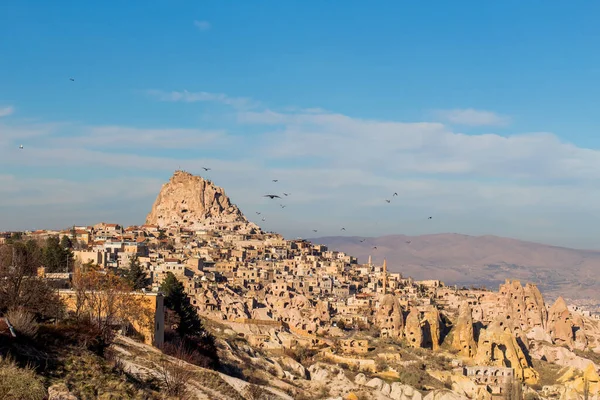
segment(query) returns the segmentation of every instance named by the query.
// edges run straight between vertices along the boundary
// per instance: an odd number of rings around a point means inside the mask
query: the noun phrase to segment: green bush
[[[0,398],[4,400],[43,400],[47,394],[43,384],[31,367],[20,368],[11,360],[2,359],[0,362]]]

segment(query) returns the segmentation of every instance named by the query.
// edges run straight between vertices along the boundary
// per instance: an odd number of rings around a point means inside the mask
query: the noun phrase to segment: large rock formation
[[[555,344],[572,346],[574,341],[573,327],[573,323],[571,319],[571,314],[567,307],[565,300],[560,296],[551,307],[549,311],[548,333],[550,334],[552,339]]]
[[[405,334],[406,339],[408,343],[411,347],[418,348],[422,347],[423,339],[423,335],[421,323],[418,309],[413,307],[410,312],[406,319]]]
[[[506,305],[502,307],[502,313],[513,316],[513,325],[520,327],[521,331],[526,331],[531,328],[538,327],[545,328],[548,316],[543,298],[537,286],[529,283],[524,288],[518,280],[507,281],[499,286],[499,295],[506,297],[502,303]]]
[[[480,331],[476,357],[473,362],[478,365],[485,365],[507,367],[512,367],[517,378],[529,384],[536,384],[539,379],[538,372],[534,370],[510,328],[504,324],[504,321],[498,320]]]
[[[196,230],[209,228],[214,229],[221,228],[243,232],[248,232],[252,230],[259,230],[258,226],[248,221],[236,205],[232,204],[222,188],[215,185],[210,181],[183,171],[176,171],[169,181],[163,185],[159,194],[146,220],[146,224],[159,226],[160,228],[177,227]]]
[[[400,339],[402,336],[404,325],[402,310],[397,298],[391,294],[387,294],[381,298],[378,309],[375,316],[375,324],[379,327],[381,336],[396,339]]]
[[[475,356],[477,347],[474,335],[474,329],[471,309],[468,303],[466,301],[461,304],[457,321],[451,332],[451,346],[462,356],[471,358],[471,357]]]
[[[425,310],[422,323],[423,327],[423,345],[426,347],[431,347],[434,351],[439,349],[440,340],[441,340],[442,323],[439,311],[435,307],[431,306]]]

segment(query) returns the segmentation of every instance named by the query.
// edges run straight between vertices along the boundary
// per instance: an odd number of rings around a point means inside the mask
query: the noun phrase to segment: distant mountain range
[[[417,236],[393,235],[373,238],[334,236],[309,239],[313,242],[326,245],[331,249],[340,250],[359,258],[359,262],[366,262],[370,254],[373,258],[373,262],[380,263],[386,258],[389,270],[418,279],[439,279],[450,285],[484,285],[490,288],[497,289],[498,284],[509,278],[537,284],[547,297],[553,298],[559,295],[573,299],[583,299],[588,298],[600,300],[600,251],[572,249],[488,235],[484,236],[473,236],[450,233]]]

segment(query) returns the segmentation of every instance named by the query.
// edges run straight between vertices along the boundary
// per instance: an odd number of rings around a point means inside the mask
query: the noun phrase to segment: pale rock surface
[[[474,337],[474,333],[472,313],[469,305],[465,300],[459,308],[459,313],[457,321],[451,332],[451,339],[452,337],[451,345],[454,349],[459,351],[459,355],[470,358],[475,356],[477,349],[477,345]]]
[[[67,387],[64,383],[59,383],[53,385],[48,388],[48,400],[79,400],[75,395],[71,394]]]
[[[537,286],[528,283],[524,288],[518,280],[507,281],[499,286],[499,293],[504,296],[507,301],[507,305],[505,313],[513,317],[516,326],[524,331],[537,326],[545,328],[548,317],[544,300],[542,295]]]
[[[358,373],[355,377],[355,378],[354,382],[359,385],[366,385],[367,381],[366,375],[362,373]]]
[[[216,186],[210,181],[183,171],[176,171],[167,183],[163,185],[146,220],[146,224],[159,226],[160,228],[173,227],[183,227],[189,229],[197,230],[224,226],[241,232],[260,231],[259,227],[247,220],[237,206],[231,203],[223,188]]]
[[[439,311],[433,306],[429,306],[424,313],[423,321],[422,323],[424,330],[425,341],[431,344],[432,348],[434,351],[438,350],[441,338],[441,327],[442,323]]]
[[[282,367],[290,369],[294,374],[303,379],[307,379],[307,372],[305,367],[301,364],[291,358],[286,356],[287,357],[280,357],[279,361]]]
[[[418,348],[422,347],[423,339],[423,335],[421,323],[419,316],[419,312],[417,308],[412,308],[406,320],[405,332],[405,336],[408,343],[411,347]]]
[[[381,336],[396,339],[400,339],[402,336],[404,325],[402,309],[397,298],[391,294],[386,294],[381,299],[379,303],[379,307],[375,315],[375,324],[379,327]]]
[[[314,318],[319,320],[322,322],[330,322],[331,319],[329,306],[329,302],[325,301],[318,301],[315,308],[315,313]]]
[[[375,389],[378,391],[381,391],[382,388],[385,383],[382,379],[378,378],[374,378],[370,380],[364,385]]]
[[[538,374],[528,362],[526,357],[513,334],[508,326],[504,325],[504,321],[500,319],[481,330],[477,347],[477,353],[474,362],[478,365],[500,366],[505,367],[509,364],[514,369],[516,377],[529,384],[536,384],[539,378]]]
[[[389,397],[394,400],[422,400],[423,398],[422,394],[411,386],[402,384],[397,382],[393,382],[391,386],[391,391]]]
[[[584,371],[591,363],[597,370],[598,366],[588,359],[578,356],[573,352],[566,348],[559,346],[554,346],[543,344],[538,344],[532,348],[530,354],[533,358],[540,359],[544,359],[551,363],[567,367],[572,367]]]
[[[531,329],[526,333],[526,337],[530,340],[534,340],[536,341],[552,343],[552,339],[549,333],[545,331],[542,327],[535,327]]]
[[[485,394],[482,394],[479,386],[468,377],[461,374],[453,373],[449,371],[441,371],[438,370],[434,371],[430,371],[429,374],[440,381],[445,382],[449,380],[452,384],[451,389],[455,392],[473,399],[484,400],[486,399]]]
[[[330,396],[344,396],[358,388],[356,384],[348,379],[341,368],[329,364],[318,362],[309,367],[308,370],[310,374],[310,382],[316,384],[316,387],[324,386],[328,389]]]
[[[551,307],[549,311],[548,331],[554,343],[560,345],[564,344],[570,347],[574,344],[573,329],[573,323],[571,318],[571,314],[567,307],[565,300],[560,296]]]
[[[423,400],[468,400],[467,396],[463,396],[449,390],[439,389],[440,390],[435,390],[429,393],[425,396]]]

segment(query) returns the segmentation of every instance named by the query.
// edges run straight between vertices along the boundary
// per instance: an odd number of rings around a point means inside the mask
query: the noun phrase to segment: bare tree
[[[192,358],[192,354],[182,345],[176,347],[175,360],[171,360],[166,357],[161,358],[158,368],[159,379],[167,395],[176,397],[180,399],[189,399],[193,398],[189,391],[188,385],[194,374],[189,368],[186,361],[187,360]]]
[[[73,287],[75,291],[75,318],[87,320],[99,331],[105,343],[110,343],[114,335],[114,327],[123,326],[133,321],[137,321],[142,324],[148,324],[152,317],[152,311],[144,307],[141,297],[132,291],[131,285],[123,278],[111,273],[105,273],[93,268],[86,272],[76,271],[73,283]]]
[[[50,317],[56,315],[56,310],[60,302],[55,292],[46,283],[43,279],[37,277],[37,268],[40,264],[35,243],[18,243],[0,246],[0,312],[4,312],[9,309],[19,308],[32,313],[39,317]]]

